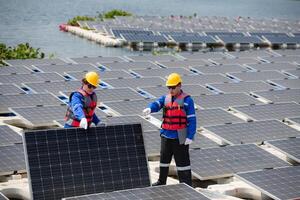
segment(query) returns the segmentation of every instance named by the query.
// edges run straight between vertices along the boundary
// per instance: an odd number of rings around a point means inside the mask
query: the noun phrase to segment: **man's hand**
[[[194,141],[188,138],[187,137],[184,144],[187,145],[189,145]]]
[[[149,108],[145,108],[143,111],[143,116],[147,116],[151,113],[151,109]]]
[[[88,125],[87,119],[86,118],[82,118],[80,122],[80,127],[86,129],[87,129]]]

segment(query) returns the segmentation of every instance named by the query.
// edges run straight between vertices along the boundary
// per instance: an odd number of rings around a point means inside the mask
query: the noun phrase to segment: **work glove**
[[[151,113],[151,109],[149,108],[145,108],[143,111],[143,115],[146,116],[147,116]]]
[[[88,125],[87,119],[86,118],[82,118],[80,122],[80,125],[78,125],[82,128],[87,129]]]
[[[187,137],[184,144],[187,145],[189,145],[194,141],[188,138]]]

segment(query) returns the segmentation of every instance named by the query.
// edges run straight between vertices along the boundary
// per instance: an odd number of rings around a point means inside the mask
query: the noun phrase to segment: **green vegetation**
[[[40,58],[44,58],[45,56],[45,55],[42,51],[41,53],[39,48],[36,49],[32,47],[27,43],[23,44],[19,44],[15,47],[6,46],[5,44],[1,43],[0,44],[0,65],[4,65],[6,64],[2,61],[4,60],[15,59],[23,59]]]
[[[78,21],[95,21],[96,19],[95,17],[83,16],[77,16],[69,20],[67,24],[70,25],[75,26],[79,26]]]
[[[115,10],[112,10],[103,14],[103,17],[106,19],[114,19],[116,15],[117,16],[132,16],[132,14],[128,12],[121,10],[113,9]]]

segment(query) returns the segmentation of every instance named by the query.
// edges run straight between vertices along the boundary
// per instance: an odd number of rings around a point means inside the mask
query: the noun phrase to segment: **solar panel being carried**
[[[141,126],[140,124],[124,124],[115,126],[103,126],[91,128],[87,130],[77,128],[33,131],[24,133],[24,139],[26,158],[26,162],[30,184],[31,197],[34,199],[62,199],[60,198],[88,194],[106,192],[150,186],[150,182]]]

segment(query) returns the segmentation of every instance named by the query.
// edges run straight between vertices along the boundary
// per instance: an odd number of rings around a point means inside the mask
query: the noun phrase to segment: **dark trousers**
[[[177,169],[177,173],[179,178],[179,182],[183,182],[189,185],[192,185],[191,176],[190,158],[189,153],[189,145],[183,145],[185,144],[180,145],[178,139],[170,139],[163,137],[161,137],[161,142],[160,163],[160,172],[159,181],[163,184],[167,183],[166,182],[169,170],[169,165],[172,159],[173,154],[175,156],[174,157]]]

